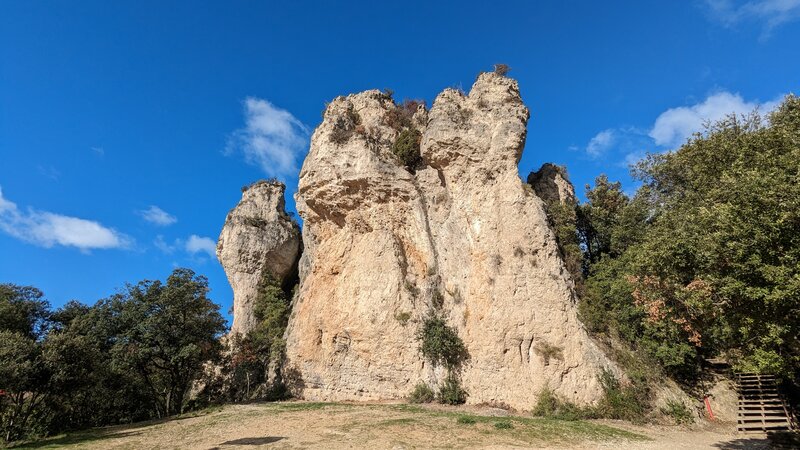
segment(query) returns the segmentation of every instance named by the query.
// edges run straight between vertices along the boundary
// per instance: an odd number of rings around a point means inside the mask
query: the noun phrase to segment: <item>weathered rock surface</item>
[[[437,97],[430,111],[419,109],[412,120],[421,134],[422,167],[411,173],[390,152],[399,128],[393,125],[399,107],[377,90],[335,99],[327,108],[322,124],[316,129],[301,173],[296,202],[304,222],[299,291],[295,299],[287,333],[287,372],[294,373],[296,391],[311,400],[397,399],[406,396],[420,380],[435,385],[446,374],[442,368],[433,367],[421,357],[416,334],[424,319],[437,312],[459,333],[471,356],[461,372],[462,385],[469,393],[468,403],[502,403],[518,409],[530,409],[545,386],[572,401],[585,404],[598,400],[602,391],[596,375],[611,364],[590,339],[577,318],[573,285],[562,261],[540,199],[518,176],[517,166],[525,141],[528,110],[522,103],[516,81],[493,73],[481,74],[468,95],[449,88]]]
[[[276,181],[261,181],[253,184],[243,192],[241,202],[228,214],[217,244],[217,256],[225,271],[234,293],[234,317],[231,333],[247,334],[255,325],[253,307],[261,282],[267,274],[283,283],[295,275],[296,265],[301,249],[300,231],[298,226],[285,211],[284,185]]]
[[[527,181],[534,189],[538,197],[545,202],[556,202],[566,204],[575,204],[577,200],[575,193],[574,187],[570,181],[566,178],[564,169],[552,163],[546,163],[538,170],[529,174]]]

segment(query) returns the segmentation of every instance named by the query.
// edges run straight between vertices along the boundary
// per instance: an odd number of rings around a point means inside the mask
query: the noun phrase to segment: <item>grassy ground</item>
[[[646,436],[603,424],[583,421],[568,421],[507,415],[504,411],[488,408],[452,408],[404,405],[360,405],[332,403],[287,402],[227,406],[172,420],[103,428],[63,435],[23,445],[17,448],[74,448],[107,449],[194,448],[203,449],[256,448],[429,448],[594,447],[600,442],[613,448],[647,440]]]

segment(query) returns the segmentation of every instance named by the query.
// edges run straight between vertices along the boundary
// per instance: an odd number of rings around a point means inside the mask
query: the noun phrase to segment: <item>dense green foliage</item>
[[[286,397],[287,393],[283,382],[281,369],[285,346],[283,335],[287,327],[290,310],[290,298],[277,281],[266,273],[259,287],[259,294],[254,305],[254,313],[256,320],[256,327],[245,336],[235,335],[231,337],[231,351],[223,367],[226,372],[225,386],[220,389],[220,394],[228,401],[243,401],[257,399],[280,399]]]
[[[434,391],[424,382],[419,382],[415,387],[409,397],[409,402],[414,403],[430,403],[435,399],[436,395]]]
[[[740,370],[774,373],[793,379],[800,371],[800,232],[800,99],[790,96],[766,120],[755,113],[745,117],[730,117],[715,124],[674,152],[650,155],[635,167],[635,176],[644,184],[631,200],[624,195],[619,185],[601,177],[587,193],[588,202],[578,209],[578,229],[585,251],[586,293],[581,303],[581,318],[595,331],[616,334],[658,362],[667,373],[688,381],[696,375],[702,358],[724,355]]]
[[[415,129],[403,129],[398,135],[398,136],[392,147],[392,151],[409,170],[413,170],[417,166],[421,159],[420,152],[421,133]]]
[[[545,203],[545,209],[551,225],[555,233],[557,242],[567,269],[575,282],[579,297],[582,293],[583,279],[583,254],[576,229],[578,220],[578,208],[573,204],[567,204],[552,200]]]
[[[609,419],[619,419],[634,422],[643,422],[650,407],[648,385],[634,378],[625,384],[620,383],[610,371],[604,371],[599,378],[604,392],[599,402],[595,405],[581,407],[562,399],[549,389],[545,389],[540,392],[532,414],[536,416],[555,418],[563,420],[596,419],[602,418]]]
[[[459,373],[463,365],[469,358],[469,354],[463,342],[455,329],[447,325],[443,318],[435,313],[426,319],[417,333],[417,338],[420,342],[420,353],[434,365],[439,365],[445,367],[447,371],[447,376],[439,385],[436,398],[440,403],[453,405],[465,403],[468,393],[460,386]],[[416,394],[423,394],[418,391],[424,383],[419,383],[412,394],[412,400]]]
[[[456,405],[465,403],[468,395],[466,391],[461,386],[459,379],[451,372],[440,385],[436,397],[439,402],[443,404]]]
[[[464,361],[468,360],[468,353],[465,346],[455,330],[447,325],[442,317],[434,316],[426,319],[418,333],[417,338],[421,343],[420,350],[424,357],[434,364],[439,364],[452,371],[458,369]]]
[[[53,313],[36,288],[0,285],[0,310],[4,319],[0,325],[0,388],[4,393],[0,398],[0,425],[5,440],[10,441],[69,429],[135,421],[181,413],[187,406],[189,389],[201,377],[205,363],[218,359],[220,349],[219,336],[225,329],[218,307],[207,298],[207,280],[186,269],[176,269],[165,282],[145,281],[129,286],[122,292],[89,307],[72,301]]]

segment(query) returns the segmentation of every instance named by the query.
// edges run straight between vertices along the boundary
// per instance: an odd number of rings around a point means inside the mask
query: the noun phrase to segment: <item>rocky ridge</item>
[[[531,409],[545,387],[578,404],[594,403],[603,394],[597,375],[612,364],[593,343],[578,320],[573,284],[562,261],[540,197],[518,177],[517,166],[525,141],[528,110],[522,102],[516,81],[496,73],[482,73],[468,94],[450,88],[439,94],[430,110],[405,111],[379,90],[336,98],[326,109],[323,122],[312,135],[310,151],[303,165],[296,201],[303,222],[303,253],[299,263],[300,282],[286,334],[286,371],[293,374],[295,393],[312,400],[402,399],[421,381],[435,386],[447,375],[445,369],[431,364],[420,355],[417,333],[424,320],[436,315],[457,331],[470,356],[458,373],[470,403],[494,403],[521,409]],[[410,129],[419,134],[419,162],[407,167],[392,151],[401,133]],[[557,196],[567,189],[556,183]]]

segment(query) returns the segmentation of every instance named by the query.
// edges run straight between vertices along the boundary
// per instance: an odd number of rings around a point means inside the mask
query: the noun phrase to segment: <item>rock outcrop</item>
[[[284,185],[277,181],[259,181],[243,189],[242,199],[236,207],[229,212],[217,244],[217,256],[225,271],[234,293],[234,317],[231,333],[247,334],[255,325],[253,306],[261,284],[267,275],[284,284],[296,275],[296,265],[301,249],[300,231],[298,226],[285,211]]]
[[[294,374],[296,392],[312,400],[400,399],[408,394],[420,380],[434,385],[445,377],[445,369],[431,365],[420,355],[417,333],[425,319],[437,314],[458,332],[470,355],[459,374],[470,403],[497,403],[520,409],[532,409],[541,390],[548,387],[566,399],[582,404],[592,403],[603,393],[596,376],[611,364],[593,343],[578,320],[573,285],[562,260],[540,198],[519,178],[517,166],[525,141],[528,109],[523,105],[516,80],[486,72],[479,77],[468,95],[450,88],[439,94],[429,112],[422,107],[398,126],[398,119],[411,114],[377,90],[334,99],[325,112],[323,122],[314,132],[309,153],[302,168],[296,203],[304,222],[300,282],[286,334],[286,371]],[[392,147],[402,129],[419,130],[421,163],[409,171],[393,153]]]
[[[527,181],[534,189],[538,197],[545,202],[556,202],[566,204],[575,204],[577,200],[575,193],[574,187],[571,182],[567,179],[563,168],[551,163],[546,163],[538,170],[529,174]]]

